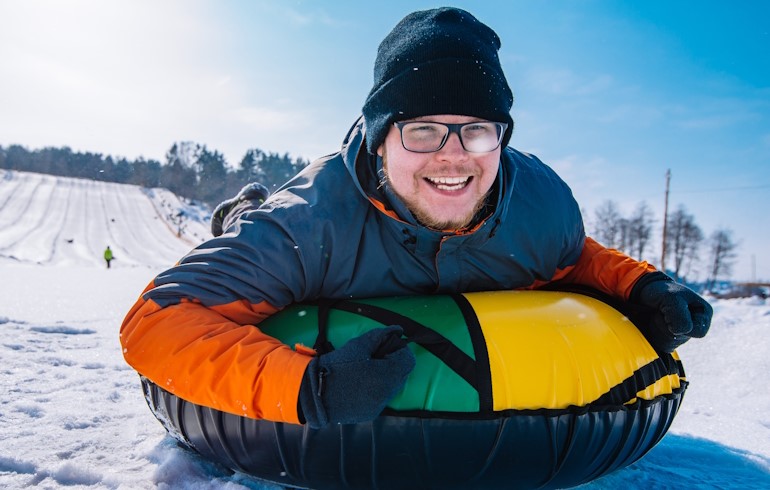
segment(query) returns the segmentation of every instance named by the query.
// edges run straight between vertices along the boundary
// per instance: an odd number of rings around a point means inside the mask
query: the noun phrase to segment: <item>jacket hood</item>
[[[366,150],[365,135],[365,123],[362,115],[351,127],[343,141],[341,152],[344,163],[354,182],[357,188],[366,199],[373,197],[381,197],[381,193],[377,190],[377,184],[378,180],[376,172],[376,162],[377,156],[369,154]]]

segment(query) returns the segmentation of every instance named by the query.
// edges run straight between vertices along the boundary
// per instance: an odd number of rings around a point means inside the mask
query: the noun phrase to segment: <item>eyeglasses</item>
[[[499,147],[508,124],[497,122],[481,121],[458,124],[448,124],[426,121],[407,121],[393,123],[400,130],[402,146],[408,151],[420,153],[427,153],[439,151],[446,143],[451,133],[457,133],[464,151],[475,153],[491,152]]]

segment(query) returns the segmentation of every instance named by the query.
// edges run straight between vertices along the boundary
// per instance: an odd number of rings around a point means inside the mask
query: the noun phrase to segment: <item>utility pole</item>
[[[671,173],[669,168],[666,173],[666,186],[665,195],[664,212],[663,223],[661,256],[660,267],[661,271],[665,273],[665,261],[667,249],[666,245],[667,241],[667,230],[668,212],[669,192]]]

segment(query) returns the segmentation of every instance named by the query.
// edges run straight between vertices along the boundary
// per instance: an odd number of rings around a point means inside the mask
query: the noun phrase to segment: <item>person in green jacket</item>
[[[113,253],[110,247],[111,246],[107,246],[104,252],[104,257],[108,269],[110,268],[110,264],[111,262],[114,258]]]

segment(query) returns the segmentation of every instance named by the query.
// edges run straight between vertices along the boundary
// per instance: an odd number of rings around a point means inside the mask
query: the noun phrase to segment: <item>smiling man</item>
[[[690,338],[707,334],[712,310],[706,301],[648,265],[606,248],[585,236],[581,215],[569,187],[540,159],[507,146],[514,127],[510,112],[514,100],[498,59],[499,40],[495,32],[463,9],[443,8],[408,14],[382,42],[375,61],[374,84],[363,106],[363,117],[354,123],[338,152],[315,161],[267,199],[264,188],[254,183],[216,209],[211,227],[218,236],[202,244],[150,284],[121,326],[121,341],[127,362],[156,384],[190,402],[244,416],[320,427],[335,423],[356,423],[374,419],[403,385],[415,362],[398,326],[372,330],[327,354],[293,349],[259,330],[261,320],[293,303],[329,299],[537,288],[552,285],[581,285],[652,308],[655,315],[644,333],[655,348],[670,351]]]

